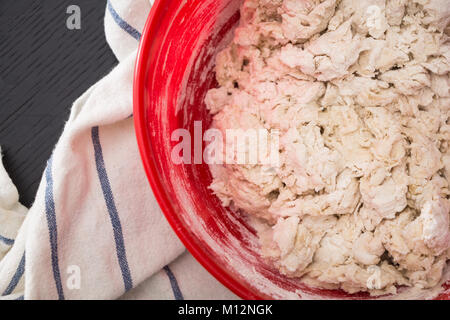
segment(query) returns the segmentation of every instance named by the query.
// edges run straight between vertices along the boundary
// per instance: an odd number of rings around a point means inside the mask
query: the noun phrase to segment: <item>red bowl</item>
[[[144,29],[137,58],[134,83],[134,115],[137,138],[144,166],[153,192],[170,224],[189,251],[211,274],[240,297],[247,299],[318,299],[322,298],[353,299],[369,298],[367,294],[349,295],[339,290],[323,290],[308,287],[296,280],[282,276],[260,257],[255,231],[238,215],[222,207],[220,202],[208,188],[212,180],[207,164],[191,165],[176,165],[171,160],[171,150],[178,142],[171,141],[171,134],[176,129],[185,128],[194,136],[193,121],[202,121],[204,130],[210,125],[211,118],[205,107],[204,96],[209,89],[217,86],[213,69],[215,56],[229,41],[239,20],[239,7],[242,0],[190,0],[170,1],[156,0]],[[450,293],[447,286],[447,293],[439,295],[439,299],[449,299]]]

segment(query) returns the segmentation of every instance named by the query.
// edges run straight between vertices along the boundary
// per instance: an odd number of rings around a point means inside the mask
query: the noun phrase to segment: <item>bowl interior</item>
[[[233,31],[239,20],[239,7],[242,0],[210,0],[188,1],[156,1],[145,29],[138,56],[135,81],[135,121],[138,140],[145,168],[155,195],[170,223],[188,249],[215,277],[241,297],[248,299],[267,298],[280,299],[319,298],[369,298],[366,294],[349,295],[341,291],[310,288],[295,280],[282,276],[260,257],[255,231],[237,214],[222,207],[220,202],[208,188],[212,180],[208,164],[175,164],[171,158],[172,148],[180,142],[171,140],[172,132],[182,128],[188,130],[194,142],[194,121],[201,121],[204,131],[211,124],[211,117],[205,108],[204,97],[209,89],[217,86],[214,71],[215,56],[231,39]],[[440,298],[448,298],[446,293]]]

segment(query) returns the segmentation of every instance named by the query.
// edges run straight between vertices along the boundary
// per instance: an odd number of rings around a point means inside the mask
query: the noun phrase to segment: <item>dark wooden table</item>
[[[32,203],[46,163],[68,117],[72,102],[93,84],[107,74],[118,63],[105,41],[103,22],[106,4],[106,0],[0,0],[0,143],[3,153],[5,166],[19,190],[23,204],[28,206]],[[66,21],[69,16],[66,11],[70,5],[78,5],[81,10],[81,30],[69,30],[66,26]]]

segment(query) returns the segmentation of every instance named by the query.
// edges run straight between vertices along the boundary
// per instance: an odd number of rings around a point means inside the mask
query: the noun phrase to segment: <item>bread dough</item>
[[[232,128],[280,130],[279,166],[226,164],[210,166],[214,178],[211,188],[227,207],[231,205],[245,213],[260,218],[266,225],[259,233],[262,255],[288,277],[300,277],[311,285],[332,289],[340,288],[350,293],[367,291],[374,295],[396,292],[398,286],[429,288],[438,284],[450,257],[449,201],[450,153],[450,94],[449,90],[450,52],[450,0],[246,0],[241,8],[241,20],[231,44],[217,56],[216,74],[219,87],[208,92],[206,99],[207,107],[214,116],[212,127],[223,131]]]

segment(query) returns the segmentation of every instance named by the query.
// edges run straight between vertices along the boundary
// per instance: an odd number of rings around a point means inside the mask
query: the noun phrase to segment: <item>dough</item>
[[[259,234],[262,255],[288,277],[301,277],[306,283],[323,288],[342,289],[350,293],[366,290],[373,295],[396,293],[398,286],[429,288],[438,285],[450,255],[449,201],[450,153],[450,79],[450,0],[246,0],[241,9],[241,20],[231,44],[217,56],[216,74],[219,87],[208,92],[205,103],[214,117],[212,126],[223,133],[232,128],[279,130],[279,166],[235,164],[210,165],[214,179],[211,188],[226,206],[233,206],[246,214],[258,217],[266,226]]]

